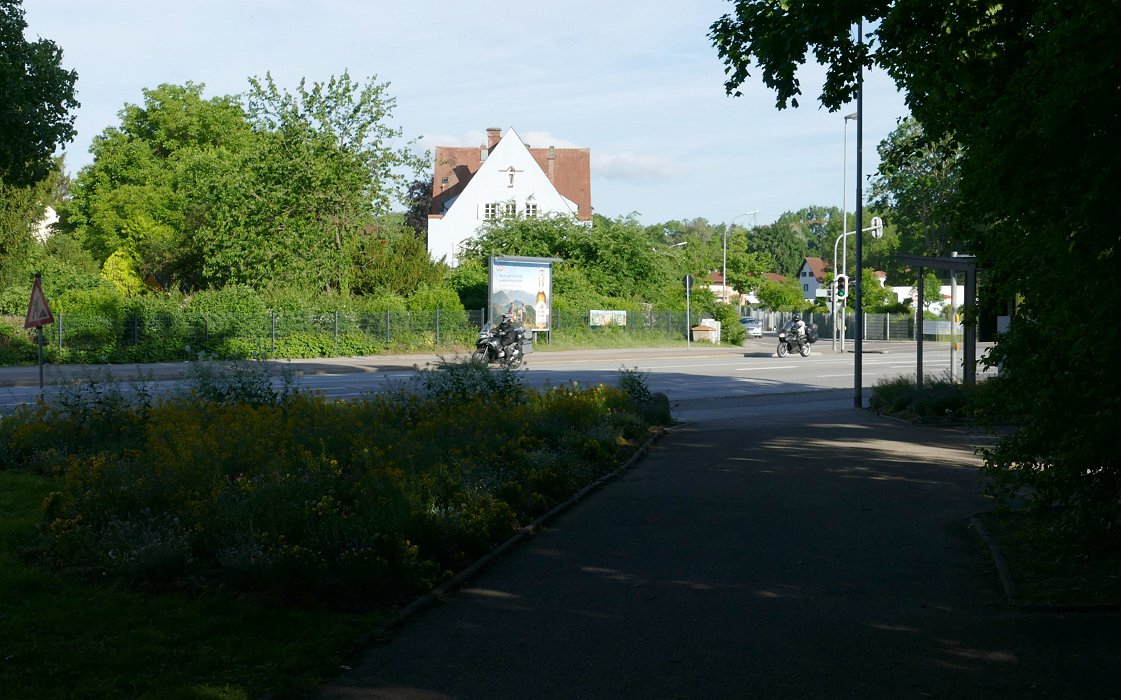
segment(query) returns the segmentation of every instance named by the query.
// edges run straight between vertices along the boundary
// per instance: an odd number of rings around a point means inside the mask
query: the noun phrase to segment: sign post
[[[54,322],[53,315],[41,287],[41,275],[36,273],[24,325],[25,329],[35,327],[37,331],[38,358],[39,364],[39,387],[41,391],[44,385],[43,372],[44,361],[43,354],[44,343],[42,326]]]
[[[690,315],[691,299],[691,289],[694,281],[692,275],[686,274],[683,279],[683,283],[686,291],[686,326],[687,348],[691,349],[691,319]]]

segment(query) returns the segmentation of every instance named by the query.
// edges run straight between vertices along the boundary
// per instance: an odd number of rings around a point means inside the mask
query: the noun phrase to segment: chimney
[[[501,129],[492,127],[487,129],[488,150],[493,150],[501,138]]]
[[[548,150],[547,164],[548,166],[548,177],[550,181],[554,180],[556,161],[556,150],[554,146],[550,146]]]

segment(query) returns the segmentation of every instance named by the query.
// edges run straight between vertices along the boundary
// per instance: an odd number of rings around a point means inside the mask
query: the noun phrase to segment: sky
[[[781,111],[755,71],[738,99],[725,95],[723,67],[708,36],[710,25],[733,7],[727,0],[692,0],[652,3],[647,0],[471,0],[96,0],[23,0],[28,40],[47,38],[61,46],[64,67],[78,71],[76,138],[64,151],[71,174],[91,161],[88,149],[94,137],[119,123],[118,114],[126,104],[143,104],[143,90],[163,84],[203,83],[206,97],[241,94],[248,88],[248,79],[271,73],[280,88],[295,91],[301,79],[323,82],[348,70],[354,80],[386,82],[396,105],[390,120],[419,150],[483,144],[487,127],[513,128],[529,145],[590,148],[593,211],[610,218],[634,215],[644,224],[703,218],[714,223],[771,223],[783,213],[814,205],[854,208],[856,189],[856,126],[842,117],[855,111],[855,103],[830,114],[817,103],[825,69],[810,63],[798,74],[804,91],[799,108]],[[876,172],[876,147],[907,113],[903,97],[883,72],[865,75],[863,134],[864,176]]]

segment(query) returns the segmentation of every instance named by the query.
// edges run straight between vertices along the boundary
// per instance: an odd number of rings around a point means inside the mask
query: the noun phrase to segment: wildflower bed
[[[620,386],[527,388],[516,373],[452,363],[425,370],[388,392],[356,401],[336,401],[272,383],[262,365],[216,373],[201,370],[190,394],[160,397],[142,387],[126,390],[111,382],[88,382],[51,401],[0,420],[0,463],[8,476],[31,479],[46,493],[37,524],[20,526],[9,550],[32,575],[57,578],[61,585],[132,595],[234,600],[292,611],[320,611],[329,616],[387,611],[441,582],[631,455],[656,425],[669,422],[668,403],[648,391],[640,374],[624,370]],[[226,668],[213,671],[215,697],[243,697],[308,676],[282,668],[270,673],[246,669],[244,683]],[[161,677],[158,673],[142,695],[161,697]],[[19,682],[0,665],[0,683]],[[337,635],[322,654],[339,651]]]

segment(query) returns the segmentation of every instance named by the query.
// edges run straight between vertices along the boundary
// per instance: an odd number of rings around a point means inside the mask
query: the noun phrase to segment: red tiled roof
[[[577,219],[589,221],[592,217],[590,186],[590,149],[586,148],[528,148],[529,152],[561,195],[576,203],[578,208]],[[482,147],[449,147],[437,146],[435,150],[435,164],[432,190],[431,215],[441,215],[448,201],[457,196],[483,164]],[[489,150],[493,150],[497,140],[489,145]]]
[[[816,257],[806,257],[804,264],[808,266],[814,277],[819,282],[823,282],[825,271],[831,267],[820,258]]]

